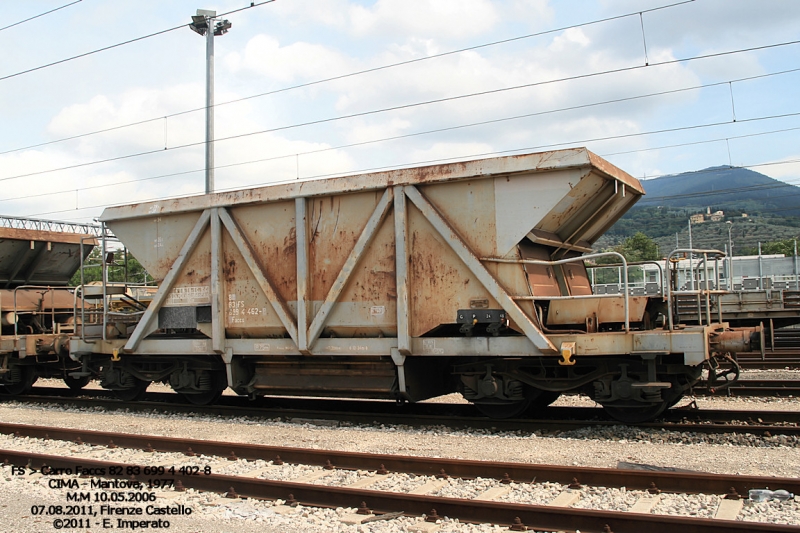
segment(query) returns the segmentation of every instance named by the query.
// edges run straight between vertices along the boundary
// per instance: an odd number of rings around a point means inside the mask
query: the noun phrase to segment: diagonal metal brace
[[[351,275],[365,251],[370,244],[385,218],[392,203],[393,195],[393,189],[387,188],[375,208],[358,239],[353,249],[345,262],[327,295],[325,300],[314,318],[309,329],[308,340],[308,345],[311,346],[319,336],[332,309],[342,291],[349,280]]]
[[[123,351],[129,353],[135,351],[148,330],[152,321],[159,311],[175,283],[186,262],[198,243],[209,222],[211,210],[205,209],[195,225],[161,284],[153,299],[124,347]]]
[[[405,194],[415,205],[472,273],[491,295],[503,308],[511,319],[517,324],[532,343],[542,352],[555,354],[559,352],[552,343],[522,310],[481,262],[478,258],[434,206],[426,200],[415,186],[404,186]]]
[[[226,209],[219,209],[220,218],[251,272],[282,324],[289,334],[296,345],[298,341],[297,327],[286,303],[273,286],[248,242]]]

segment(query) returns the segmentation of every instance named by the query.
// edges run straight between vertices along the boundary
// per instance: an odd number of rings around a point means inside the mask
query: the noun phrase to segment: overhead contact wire
[[[50,10],[17,22],[4,27],[0,28],[0,31],[2,31],[22,24],[60,10],[78,3],[83,0],[76,0],[72,2]]]
[[[593,25],[669,8],[693,2],[696,0],[686,0],[679,2],[643,11],[624,14],[597,20],[524,35],[431,55],[331,77],[269,91],[214,104],[213,108],[289,91],[299,89],[379,71],[465,52],[480,49],[559,32],[575,28]],[[67,137],[55,140],[0,152],[0,156],[7,153],[48,145],[143,124],[158,120],[206,110],[205,106],[173,113],[162,117],[157,117]],[[221,16],[233,13],[229,12]]]
[[[321,124],[393,111],[434,104],[509,91],[589,78],[605,75],[633,71],[649,67],[639,66],[628,67],[578,75],[503,88],[489,90],[407,104],[335,117],[322,119],[239,134],[215,139],[210,142],[215,143],[269,133],[313,125]],[[51,169],[2,178],[0,181],[4,181],[94,165],[158,153],[166,153],[165,149],[160,149],[151,150]],[[654,63],[650,66],[660,66],[736,54],[765,49],[798,44],[799,40],[730,51],[714,53],[688,58],[677,59]],[[206,145],[206,140],[174,146],[168,150],[175,150],[197,146]],[[717,85],[728,82],[720,82],[712,85]],[[783,116],[791,116],[795,114],[787,114]]]
[[[59,60],[46,64],[0,77],[0,81],[16,77],[25,74],[40,70],[105,51],[167,33],[183,28],[188,27],[187,23],[163,30],[104,47]],[[276,0],[268,0],[257,3],[252,3],[248,6],[217,15],[219,17],[225,16],[247,9],[265,4],[274,2]]]

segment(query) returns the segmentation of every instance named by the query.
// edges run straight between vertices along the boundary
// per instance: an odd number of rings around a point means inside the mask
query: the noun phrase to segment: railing
[[[611,256],[618,257],[623,265],[624,304],[624,325],[626,333],[630,331],[629,310],[629,290],[627,269],[628,265],[626,259],[620,254],[616,252],[599,252],[601,253],[589,254],[571,258],[554,261],[550,261],[526,259],[482,258],[481,261],[502,263],[523,264],[531,264],[547,266],[552,266],[565,264],[575,262],[581,262],[585,260]],[[548,296],[544,297],[534,296],[520,296],[512,295],[511,298],[515,300],[557,300],[561,299],[568,300],[594,298],[606,298],[617,297],[617,295],[607,294],[609,295],[589,295],[567,296]]]
[[[98,225],[36,219],[32,219],[19,217],[4,217],[0,216],[0,227],[8,228],[45,231],[65,233],[86,234],[100,237],[103,232],[103,227]]]
[[[696,295],[698,323],[703,325],[701,297],[705,297],[705,304],[706,324],[711,324],[711,294],[717,295],[717,303],[718,321],[722,323],[722,311],[719,302],[719,295],[729,291],[714,289],[709,289],[708,268],[708,260],[711,255],[714,260],[715,287],[719,287],[720,276],[719,271],[719,260],[725,257],[725,253],[719,250],[691,249],[676,249],[670,253],[667,259],[667,264],[671,266],[673,256],[680,254],[687,254],[689,258],[690,286],[689,290],[681,289],[672,289],[672,283],[665,283],[665,294],[668,304],[668,320],[669,330],[673,329],[673,294],[676,298],[681,295]],[[697,273],[702,269],[705,274],[703,280],[697,280],[700,285],[695,290],[695,268],[694,255],[699,255],[697,266]],[[705,284],[705,288],[700,287]]]
[[[657,261],[641,261],[627,263],[627,270],[637,267],[641,267],[642,275],[642,282],[631,282],[629,273],[628,289],[631,295],[636,295],[638,289],[641,289],[641,295],[661,295],[664,282],[664,270],[662,265]],[[603,288],[606,290],[613,288],[615,292],[620,292],[620,282],[623,264],[613,263],[615,264],[599,264],[587,266],[587,271],[591,276],[592,289],[594,294],[606,294],[606,292],[599,292],[598,288]],[[616,269],[618,272],[618,281],[615,283],[597,283],[595,272],[604,269]],[[658,280],[654,282],[647,280],[649,273],[644,267],[648,265],[654,265],[658,271]],[[655,285],[653,291],[650,290],[651,285]]]
[[[117,238],[110,234],[103,224],[100,235],[102,262],[98,265],[88,265],[84,263],[84,241],[93,238],[82,237],[81,244],[80,286],[76,288],[75,294],[74,311],[77,321],[78,308],[77,304],[79,295],[82,300],[91,299],[101,303],[101,308],[88,311],[93,318],[92,325],[98,325],[100,321],[95,321],[98,315],[102,315],[102,341],[108,340],[108,326],[110,317],[120,317],[119,313],[110,312],[110,303],[113,296],[126,297],[128,288],[153,287],[146,284],[108,282],[108,275],[109,262],[107,262],[108,246],[109,241],[120,242]],[[85,270],[86,266],[101,266],[101,285],[86,285]],[[86,307],[84,303],[80,310],[82,324],[86,325]],[[81,340],[88,343],[95,342],[86,338],[86,327],[81,327]],[[143,311],[122,314],[128,317],[140,315]]]
[[[73,289],[70,287],[60,287],[29,285],[16,287],[13,291],[13,298],[12,296],[14,323],[14,338],[16,341],[19,337],[19,317],[27,315],[44,315],[49,314],[50,318],[50,326],[52,333],[56,333],[56,321],[55,291],[64,291],[69,292]],[[17,296],[19,290],[32,290],[41,291],[42,299],[42,304],[39,309],[31,311],[18,311]],[[44,296],[49,292],[50,294],[50,309],[49,313],[45,312],[43,304]],[[41,326],[46,329],[45,325]]]

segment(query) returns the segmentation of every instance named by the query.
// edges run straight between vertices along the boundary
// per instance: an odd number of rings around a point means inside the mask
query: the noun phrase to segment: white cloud
[[[552,23],[555,13],[548,0],[514,0],[508,4],[502,2],[500,5],[507,10],[508,16],[513,19],[525,22],[531,29],[536,30],[546,29],[548,25]]]
[[[562,33],[554,38],[552,43],[548,48],[549,53],[562,53],[570,49],[581,49],[585,48],[591,44],[591,41],[581,28],[569,28]]]
[[[773,178],[790,183],[794,185],[800,185],[800,155],[794,155],[779,159],[775,165],[753,167],[752,170],[759,172]]]
[[[228,54],[224,60],[227,66],[235,75],[241,71],[249,71],[265,78],[269,82],[277,81],[286,83],[298,80],[315,80],[349,72],[352,68],[352,62],[337,52],[325,46],[303,42],[297,42],[282,46],[275,37],[260,34],[250,39],[241,53],[235,52]]]
[[[438,142],[424,149],[416,149],[411,152],[410,157],[411,160],[421,162],[432,162],[444,159],[470,157],[489,153],[496,149],[491,144],[479,142],[466,142],[460,143]]]
[[[492,2],[485,0],[417,0],[410,2],[403,0],[379,0],[371,6],[351,5],[349,15],[353,31],[361,35],[374,35],[378,34],[394,36],[401,35],[405,38],[425,36],[443,38],[458,38],[486,33],[499,22],[498,13]]]
[[[347,138],[349,142],[354,143],[364,142],[406,134],[412,124],[409,120],[398,118],[392,118],[378,123],[368,123],[364,121],[360,121],[352,124],[347,128]]]

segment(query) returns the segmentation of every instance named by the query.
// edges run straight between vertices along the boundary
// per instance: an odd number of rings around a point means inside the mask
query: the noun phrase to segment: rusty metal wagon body
[[[89,325],[70,343],[73,360],[87,359],[100,366],[104,386],[133,396],[151,381],[164,381],[196,403],[212,402],[226,386],[243,395],[289,394],[392,398],[415,401],[458,390],[491,416],[514,416],[547,403],[564,391],[584,391],[622,418],[649,418],[676,401],[698,377],[707,359],[748,346],[752,330],[730,331],[725,324],[709,323],[683,328],[656,328],[660,302],[631,294],[593,295],[584,264],[593,244],[644,192],[637,180],[586,149],[573,149],[280,184],[265,187],[109,208],[100,219],[161,284],[147,310],[131,322],[107,315],[94,331]]]

